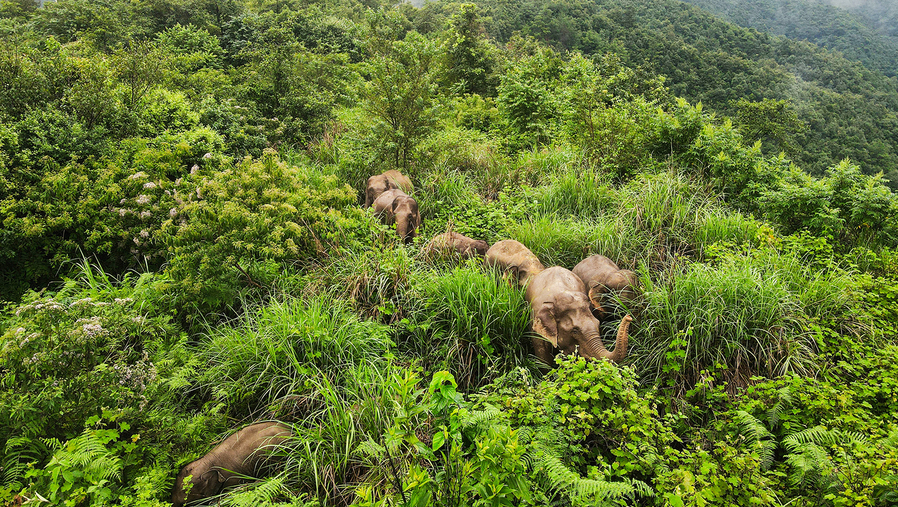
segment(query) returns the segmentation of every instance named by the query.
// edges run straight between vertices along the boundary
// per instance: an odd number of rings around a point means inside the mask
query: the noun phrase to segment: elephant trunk
[[[597,333],[593,336],[588,337],[583,347],[583,355],[587,357],[608,359],[616,363],[620,362],[626,357],[628,342],[628,332],[629,326],[632,320],[632,316],[628,315],[621,320],[618,330],[615,346],[613,351],[608,351],[602,342],[600,335]]]

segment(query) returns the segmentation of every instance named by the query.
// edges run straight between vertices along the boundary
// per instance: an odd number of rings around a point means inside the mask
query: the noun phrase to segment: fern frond
[[[747,412],[741,410],[736,412],[736,419],[745,435],[758,444],[758,449],[761,465],[763,470],[769,470],[773,463],[777,444],[773,436],[760,420]]]
[[[467,427],[477,426],[485,422],[494,420],[503,413],[496,407],[490,404],[486,404],[485,408],[482,410],[468,412],[462,421],[463,425]]]
[[[833,465],[826,451],[818,445],[813,443],[798,443],[792,448],[793,452],[787,455],[786,461],[791,470],[789,478],[792,485],[803,488],[813,486],[823,489],[828,489],[834,480]]]
[[[28,464],[38,461],[41,454],[41,450],[37,442],[23,436],[9,438],[5,444],[2,466],[3,473],[2,478],[2,484],[13,486],[13,490],[23,488],[23,484],[20,480],[24,478],[25,473],[29,468]]]
[[[634,487],[626,482],[611,482],[578,478],[574,486],[576,492],[576,496],[583,497],[594,497],[601,500],[618,499],[634,494]]]
[[[773,436],[767,429],[761,421],[746,411],[740,410],[736,412],[736,419],[743,433],[755,441],[759,441],[772,438]]]
[[[540,452],[536,457],[538,468],[544,469],[552,488],[558,490],[565,491],[582,477],[570,470],[557,456],[545,452]]]
[[[767,417],[768,423],[771,428],[775,428],[778,426],[782,413],[792,405],[792,396],[791,389],[787,386],[778,390],[779,399],[767,413]]]
[[[819,425],[790,435],[783,439],[783,444],[791,453],[802,444],[813,444],[825,446],[830,446],[840,444],[843,436],[837,431],[832,431],[823,426]]]
[[[629,483],[632,487],[638,496],[646,498],[652,498],[656,497],[656,493],[649,485],[642,481],[635,479],[625,478],[625,481]]]
[[[356,453],[379,459],[386,455],[386,449],[381,445],[370,438],[369,439],[359,444],[356,448]]]
[[[228,495],[222,503],[225,505],[235,507],[265,507],[272,506],[279,495],[287,494],[289,490],[284,486],[285,476],[279,475],[251,485],[242,488],[238,491]]]

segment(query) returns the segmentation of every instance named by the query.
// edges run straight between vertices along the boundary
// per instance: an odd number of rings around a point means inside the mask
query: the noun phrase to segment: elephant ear
[[[589,299],[594,309],[600,312],[605,312],[601,304],[602,300],[602,296],[604,292],[604,287],[600,284],[595,284],[589,289],[588,294]]]
[[[557,324],[555,319],[554,310],[554,303],[546,301],[536,313],[532,325],[534,331],[538,334],[546,339],[552,346],[557,348],[558,342]]]
[[[396,209],[400,203],[400,200],[397,196],[392,202],[391,208],[394,213],[395,213]]]

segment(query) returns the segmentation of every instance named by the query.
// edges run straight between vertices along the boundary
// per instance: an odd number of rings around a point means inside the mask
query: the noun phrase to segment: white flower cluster
[[[86,337],[91,338],[98,336],[104,332],[104,330],[98,316],[88,318],[83,318],[76,321],[76,326],[80,325],[82,331]]]

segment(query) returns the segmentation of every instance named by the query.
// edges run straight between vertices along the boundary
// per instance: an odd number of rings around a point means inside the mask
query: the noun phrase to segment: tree
[[[368,79],[361,93],[363,99],[362,108],[376,119],[375,130],[372,134],[393,166],[398,169],[408,168],[413,157],[416,144],[431,131],[435,120],[433,101],[436,91],[431,67],[435,57],[434,44],[413,30],[407,34],[403,40],[377,44],[378,50],[364,67]]]
[[[738,101],[730,103],[736,108],[736,123],[745,140],[749,143],[760,141],[766,146],[771,147],[773,152],[783,152],[790,156],[796,154],[799,148],[796,143],[795,135],[804,131],[807,127],[805,123],[799,120],[791,103],[785,100],[775,100],[766,98],[759,102],[753,102],[741,97]]]
[[[486,41],[483,28],[477,13],[477,6],[473,4],[462,4],[456,14],[452,16],[447,34],[443,44],[443,81],[450,86],[457,86],[460,93],[474,93],[484,96],[494,96],[498,80],[495,74],[495,49]]]

